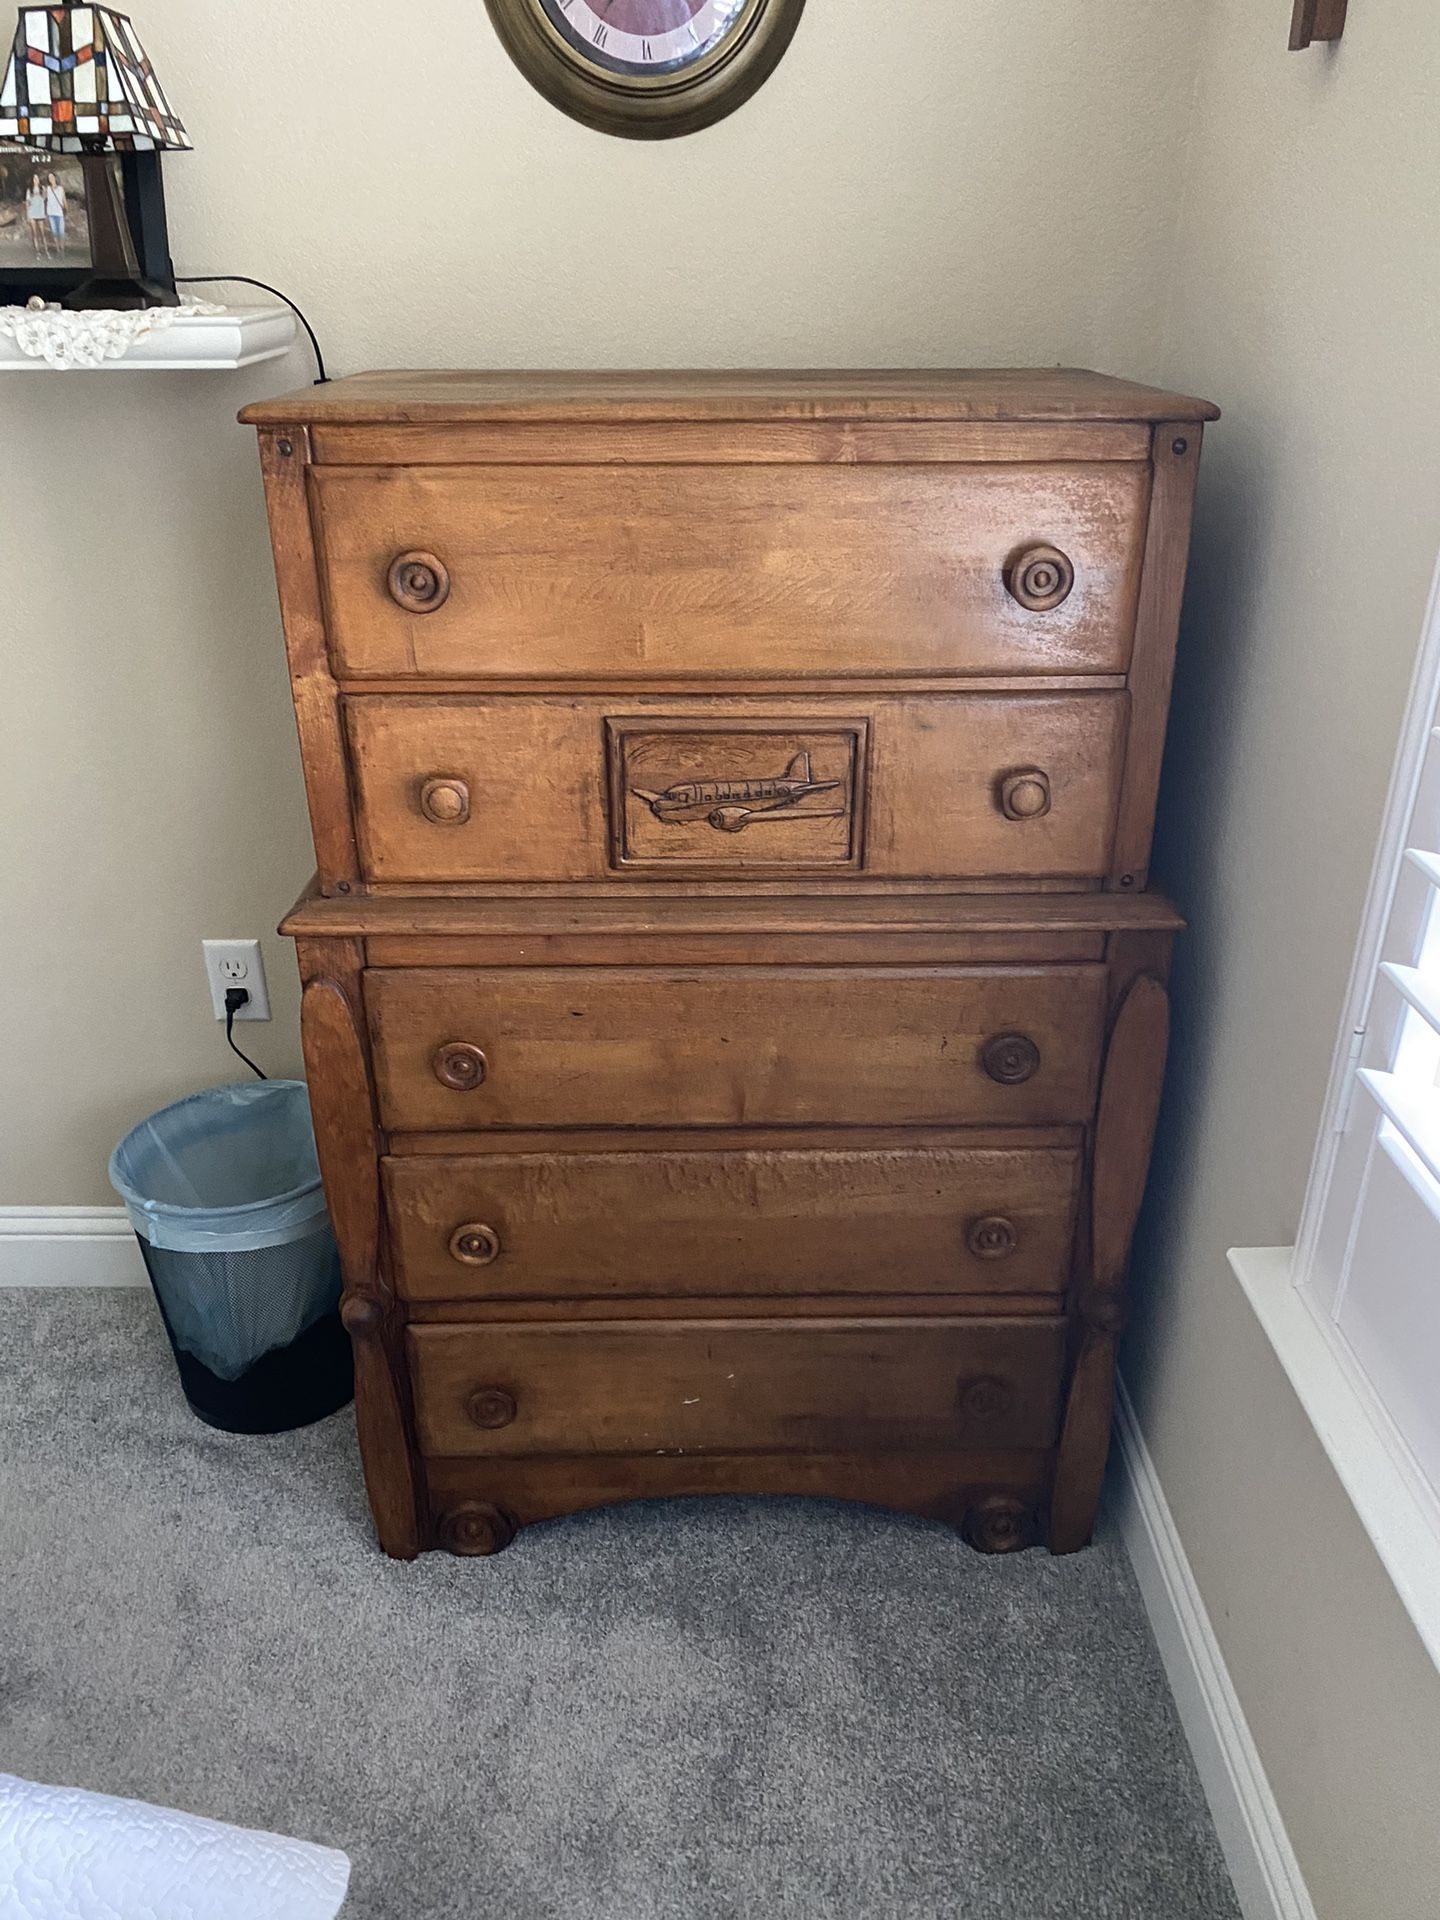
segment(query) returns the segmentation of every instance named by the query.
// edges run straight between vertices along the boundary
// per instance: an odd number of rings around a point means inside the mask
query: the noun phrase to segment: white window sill
[[[1440,1668],[1440,1533],[1435,1502],[1424,1489],[1355,1362],[1291,1282],[1292,1248],[1242,1248],[1229,1251],[1229,1260],[1335,1470],[1430,1656]]]

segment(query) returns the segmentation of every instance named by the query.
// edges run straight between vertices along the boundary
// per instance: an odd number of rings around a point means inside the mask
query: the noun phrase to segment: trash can
[[[344,1406],[353,1395],[352,1350],[339,1318],[341,1271],[320,1182],[307,1090],[303,1082],[269,1080],[211,1088],[161,1110],[135,1127],[113,1151],[109,1171],[137,1237],[175,1356],[183,1390],[196,1416],[213,1427],[236,1433],[272,1433],[306,1425]]]

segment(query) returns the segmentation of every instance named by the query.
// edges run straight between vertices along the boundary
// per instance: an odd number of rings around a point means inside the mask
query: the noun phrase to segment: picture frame
[[[25,247],[26,212],[24,170],[32,167],[47,175],[56,172],[72,208],[84,206],[79,156],[67,153],[33,152],[17,147],[0,149],[0,163],[8,163],[0,173],[0,218],[7,210],[14,216],[0,228],[0,305],[23,305],[36,295],[48,302],[59,302],[83,283],[93,271],[87,236],[83,246],[62,247],[62,262],[48,265],[45,256]],[[172,290],[175,283],[169,245],[160,152],[149,151],[116,155],[111,163],[120,167],[125,210],[141,276]],[[14,232],[17,219],[22,232]]]

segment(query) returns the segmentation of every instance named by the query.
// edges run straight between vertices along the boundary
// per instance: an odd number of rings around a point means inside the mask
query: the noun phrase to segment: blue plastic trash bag
[[[265,1354],[288,1345],[323,1315],[335,1312],[340,1292],[339,1266],[321,1185],[307,1092],[302,1081],[266,1081],[211,1088],[155,1113],[127,1134],[111,1156],[109,1175],[137,1235],[174,1344],[224,1381],[234,1381]]]

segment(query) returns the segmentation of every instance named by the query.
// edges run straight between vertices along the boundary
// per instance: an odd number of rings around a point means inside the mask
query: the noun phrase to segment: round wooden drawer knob
[[[480,1048],[469,1043],[449,1042],[441,1045],[432,1056],[432,1068],[436,1078],[445,1086],[455,1091],[466,1092],[476,1089],[485,1081],[488,1070],[487,1057]]]
[[[484,1266],[494,1262],[501,1250],[500,1238],[493,1228],[483,1223],[466,1223],[456,1227],[449,1240],[449,1252],[456,1261],[469,1266]]]
[[[433,612],[444,604],[450,593],[450,576],[443,562],[434,555],[419,551],[407,551],[397,556],[390,565],[387,575],[387,589],[394,602],[405,611],[418,614]]]
[[[438,1545],[453,1554],[464,1556],[488,1556],[502,1551],[513,1539],[516,1529],[515,1520],[502,1510],[486,1502],[469,1501],[451,1508],[438,1518],[436,1530]]]
[[[476,1426],[486,1429],[499,1429],[507,1426],[515,1420],[517,1413],[516,1401],[508,1391],[497,1387],[488,1387],[475,1390],[468,1395],[465,1402],[466,1415]]]
[[[1032,1040],[1022,1034],[1008,1033],[994,1036],[986,1042],[981,1053],[981,1063],[986,1074],[1000,1084],[1011,1085],[1023,1083],[1032,1077],[1040,1065],[1040,1052]]]
[[[420,790],[420,809],[427,819],[439,825],[458,825],[468,821],[470,813],[470,799],[468,785],[463,780],[447,777],[436,777],[425,780]]]
[[[1000,807],[1006,818],[1016,821],[1040,819],[1050,812],[1052,801],[1051,787],[1048,775],[1042,769],[1028,768],[1015,771],[1003,777],[1000,784]]]
[[[1009,1410],[1013,1402],[1013,1392],[1007,1383],[995,1377],[985,1376],[961,1383],[959,1401],[962,1414],[973,1421],[984,1423],[996,1419]]]
[[[1005,584],[1012,598],[1027,610],[1041,612],[1052,610],[1064,602],[1073,588],[1075,577],[1074,565],[1063,552],[1051,546],[1039,545],[1024,550],[1014,557],[1005,572]]]
[[[1014,1252],[1017,1244],[1017,1233],[1012,1221],[1003,1216],[993,1215],[982,1217],[974,1221],[969,1231],[967,1243],[970,1251],[975,1257],[986,1260],[993,1260],[1007,1257]]]

